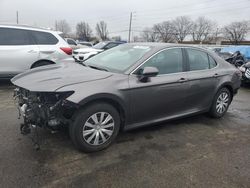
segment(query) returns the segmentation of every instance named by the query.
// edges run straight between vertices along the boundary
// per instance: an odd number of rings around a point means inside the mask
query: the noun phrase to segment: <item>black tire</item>
[[[36,68],[42,66],[50,65],[54,63],[47,61],[40,61],[38,62],[37,62],[31,66],[31,69]]]
[[[227,111],[230,104],[232,100],[232,95],[230,91],[225,87],[222,88],[217,92],[215,96],[211,107],[209,113],[210,116],[214,118],[220,118],[224,116]],[[221,93],[226,93],[228,96],[227,106],[224,108],[226,109],[221,112],[216,108],[218,103],[219,97],[223,94]]]
[[[102,150],[106,148],[113,142],[117,135],[119,131],[120,127],[120,116],[116,109],[111,105],[106,103],[95,103],[79,110],[74,117],[72,123],[69,127],[69,131],[70,137],[75,146],[80,150],[86,152],[94,152]],[[112,130],[113,132],[112,134],[107,141],[99,145],[93,145],[87,142],[83,135],[83,129],[85,124],[90,117],[96,113],[100,113],[98,112],[105,112],[109,114],[113,118],[114,126]],[[100,121],[100,116],[99,119]]]

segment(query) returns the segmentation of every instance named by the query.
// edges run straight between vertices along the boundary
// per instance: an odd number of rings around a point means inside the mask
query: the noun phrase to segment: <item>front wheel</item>
[[[70,126],[70,136],[73,142],[77,148],[85,152],[93,152],[102,150],[108,147],[116,137],[119,131],[120,125],[120,119],[119,114],[113,106],[106,103],[97,103],[92,105],[86,107],[86,108],[82,109],[77,113],[73,122]]]
[[[221,88],[217,93],[215,97],[209,113],[210,113],[211,116],[215,118],[219,118],[223,116],[227,111],[232,99],[232,96],[230,92],[227,88]]]

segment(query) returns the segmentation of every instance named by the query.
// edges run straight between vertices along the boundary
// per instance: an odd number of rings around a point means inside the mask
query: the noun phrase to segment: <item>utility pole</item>
[[[129,43],[130,41],[131,33],[131,29],[132,23],[133,13],[131,11],[130,16],[129,30],[128,41]]]
[[[18,11],[16,11],[16,23],[19,24],[19,18]]]

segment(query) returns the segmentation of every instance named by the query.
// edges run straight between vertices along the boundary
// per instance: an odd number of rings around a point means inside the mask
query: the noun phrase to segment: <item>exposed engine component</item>
[[[25,135],[31,133],[31,129],[39,127],[50,129],[51,131],[55,131],[59,129],[64,125],[68,124],[73,113],[77,106],[74,104],[66,100],[64,100],[74,92],[32,92],[22,88],[16,88],[14,91],[14,97],[19,110],[19,119],[22,115],[23,119],[23,122],[20,127],[21,133]],[[35,145],[39,144],[35,140]]]

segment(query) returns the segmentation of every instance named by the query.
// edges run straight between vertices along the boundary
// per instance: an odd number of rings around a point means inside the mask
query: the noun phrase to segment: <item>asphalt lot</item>
[[[17,117],[17,112],[12,99],[12,86],[5,82],[0,84],[0,162],[0,187],[85,187],[167,187],[195,187],[199,188],[206,187],[230,188],[241,187],[250,187],[250,87],[241,88],[234,100],[226,116],[221,119],[212,119],[204,115],[173,121],[157,126],[144,128],[120,134],[116,143],[104,151],[91,154],[82,153],[76,150],[65,132],[53,134],[43,131],[39,131],[40,136],[43,137],[41,151],[35,151],[30,139],[19,134],[19,121]]]

